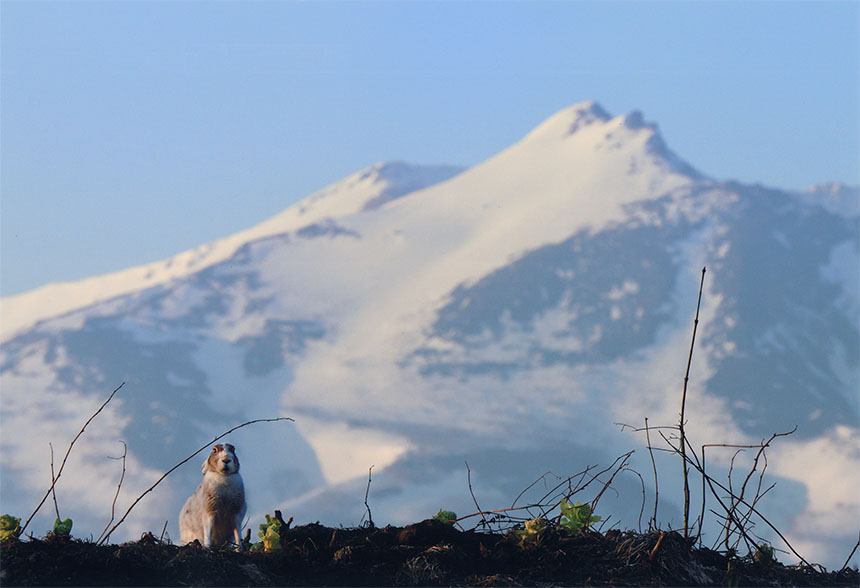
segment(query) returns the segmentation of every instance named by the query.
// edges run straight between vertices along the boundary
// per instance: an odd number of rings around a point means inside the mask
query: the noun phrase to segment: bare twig
[[[779,433],[774,433],[768,440],[756,445],[734,444],[706,444],[701,447],[703,457],[701,468],[697,468],[703,475],[703,494],[706,474],[704,461],[706,448],[712,447],[719,448],[730,448],[738,450],[732,455],[727,479],[730,502],[730,511],[725,524],[725,537],[724,541],[726,548],[730,548],[729,543],[731,535],[731,523],[735,522],[741,526],[750,521],[753,511],[748,511],[746,515],[739,518],[734,515],[740,503],[746,505],[744,499],[747,485],[753,474],[758,468],[759,459],[765,462],[760,472],[755,495],[751,502],[748,506],[753,507],[773,488],[773,484],[762,493],[761,489],[764,475],[767,465],[767,458],[765,450],[776,438],[793,434],[797,429],[797,425],[790,431]],[[736,457],[745,449],[758,449],[750,472],[746,477],[737,496],[733,488],[732,474]],[[703,496],[702,516],[704,516],[705,500]]]
[[[593,469],[597,467],[596,465],[591,465],[586,467],[586,469],[568,478],[559,484],[542,498],[540,502],[544,502],[549,496],[566,484],[568,488],[563,497],[568,499],[577,493],[585,489],[597,476],[594,476],[587,482],[583,486],[583,480],[589,473]],[[575,477],[579,477],[575,484],[571,485],[571,483]],[[596,475],[600,475],[601,472]]]
[[[610,521],[613,517],[610,515],[600,521],[600,525],[597,527],[597,531],[602,534],[604,528]],[[615,524],[617,523],[613,523],[613,527]]]
[[[646,430],[646,427],[637,427],[629,424],[618,422],[616,422],[613,424],[621,426],[622,430],[629,429],[633,432],[641,432]],[[649,426],[648,429],[651,430],[660,430],[665,429],[678,430],[678,425],[664,425],[662,426]],[[655,447],[654,449],[659,449]]]
[[[487,526],[487,522],[482,510],[478,503],[472,487],[471,478],[471,470],[468,463],[464,461],[467,471],[467,482],[469,491],[473,501],[478,511],[482,518],[482,525],[486,527]]]
[[[645,416],[645,427],[647,447],[649,452],[653,470],[655,491],[654,496],[654,509],[653,514],[649,522],[649,530],[656,528],[657,522],[657,513],[659,496],[658,483],[658,477],[655,458],[650,440],[650,435],[648,425],[648,418]]]
[[[512,503],[511,506],[512,508],[516,507],[516,503],[521,499],[523,495],[540,482],[545,480],[548,475],[555,475],[551,471],[547,471],[519,493]]]
[[[726,512],[727,516],[737,527],[739,532],[750,545],[755,546],[755,540],[749,536],[740,521],[738,521],[730,511],[732,510],[722,501],[716,488],[720,489],[724,492],[728,493],[732,499],[736,498],[726,487],[714,479],[710,476],[706,476],[707,483],[712,494],[720,505]],[[744,505],[773,531],[785,544],[792,553],[804,564],[809,567],[812,567],[810,563],[797,552],[783,534],[757,509],[746,501],[741,499],[740,503]],[[688,458],[688,463],[693,466],[696,470],[705,475],[702,470],[701,465]],[[679,449],[673,445],[664,435],[664,440],[669,444],[676,453],[680,453]]]
[[[201,452],[209,448],[212,444],[231,433],[239,429],[256,423],[263,422],[294,421],[294,419],[287,417],[276,417],[278,418],[258,419],[248,421],[236,426],[217,436],[190,455],[164,473],[156,482],[140,495],[131,505],[119,521],[101,539],[97,544],[102,544],[109,539],[110,535],[121,525],[135,506],[163,480],[174,471],[192,459]]]
[[[54,455],[52,443],[49,442],[50,451],[51,457],[50,463],[52,484],[51,488],[51,492],[55,508],[55,511],[57,520],[60,520],[60,516],[56,497],[55,488],[56,477],[54,471]]]
[[[556,485],[537,501],[523,506],[515,506],[525,493],[521,492],[511,507],[491,510],[483,510],[478,503],[471,488],[470,468],[466,462],[468,482],[473,501],[477,509],[474,513],[459,517],[457,523],[471,518],[481,516],[481,521],[478,525],[489,528],[491,524],[520,523],[535,518],[534,510],[538,510],[542,518],[549,519],[548,513],[558,508],[562,499],[567,500],[575,494],[582,491],[589,485],[596,480],[603,482],[602,486],[594,499],[589,506],[590,516],[601,496],[610,488],[614,478],[619,472],[627,469],[627,461],[633,450],[615,459],[611,465],[594,474],[589,474],[597,466],[589,466],[583,471],[567,478]],[[528,490],[552,473],[548,472],[529,485]],[[602,475],[612,470],[611,476],[605,482],[601,479]],[[559,514],[553,519],[557,524],[563,515]],[[513,516],[512,513],[524,513],[524,516]],[[590,477],[583,485],[583,481],[586,476]],[[605,518],[603,525],[609,520]],[[567,484],[567,490],[562,489]]]
[[[732,478],[736,458],[743,452],[743,449],[738,449],[733,455],[731,459],[729,469],[727,475],[728,491],[729,495],[730,509],[726,521],[724,542],[726,549],[731,548],[729,544],[732,532],[731,529],[731,522],[736,520],[733,516],[736,507],[734,490],[733,485],[733,476]]]
[[[709,476],[705,476],[712,493],[721,506],[727,513],[727,520],[735,523],[740,533],[752,544],[755,542],[749,537],[741,524],[734,519],[730,508],[724,504],[714,488],[714,484],[716,484],[725,491],[733,498],[734,496],[729,490],[714,480]],[[676,454],[680,455],[680,449],[677,447],[661,432],[661,436],[668,445],[673,449]],[[688,464],[694,466],[702,474],[701,464],[694,463],[689,457],[685,457]]]
[[[540,504],[533,504],[527,506],[502,508],[500,509],[483,510],[463,516],[457,518],[457,522],[478,516],[481,516],[484,521],[481,525],[486,525],[485,515],[494,514],[505,514],[511,512],[527,511],[533,508],[537,508],[541,506]]]
[[[762,478],[767,465],[767,461],[765,451],[768,446],[778,437],[787,436],[793,434],[797,429],[797,425],[790,431],[782,433],[774,433],[767,441],[763,441],[758,447],[759,449],[753,461],[752,467],[745,479],[741,487],[740,493],[737,501],[732,506],[736,509],[739,503],[744,498],[748,483],[758,467],[759,460],[764,459],[765,464],[760,473],[756,494],[752,502],[753,507],[757,503],[761,496],[760,492],[761,488]]]
[[[564,498],[569,500],[572,495],[586,489],[593,481],[598,480],[600,476],[613,469],[618,462],[622,460],[622,465],[618,467],[623,467],[624,463],[634,451],[631,451],[618,457],[607,467],[593,475],[586,483],[580,486],[579,484],[588,472],[596,466],[589,466],[586,470],[582,472],[580,482],[578,482],[575,490],[567,494]],[[604,492],[608,485],[604,485],[603,489],[600,492],[600,496]]]
[[[766,495],[774,488],[776,487],[776,482],[773,482],[762,493],[759,488],[751,503],[752,508]],[[749,524],[752,528],[755,524],[752,521],[753,511],[751,510],[744,515],[740,518],[742,524],[746,525]]]
[[[853,556],[860,546],[860,536],[858,536],[858,540],[855,544],[852,550],[846,560],[840,571],[847,569]]]
[[[593,513],[601,497],[610,486],[616,475],[626,467],[627,461],[634,452],[633,450],[625,454],[616,459],[613,465],[620,459],[621,463],[615,470],[604,484],[604,485],[590,504],[591,513],[590,511],[589,516]]]
[[[586,469],[580,472],[566,478],[562,478],[550,471],[546,472],[519,494],[510,507],[513,509],[517,508],[517,504],[526,492],[542,481],[546,481],[547,476],[553,475],[560,481],[541,497],[537,502],[525,507],[531,518],[535,518],[530,509],[537,509],[542,517],[546,518],[547,511],[552,510],[557,507],[562,499],[568,499],[585,488],[591,480],[584,486],[580,486],[584,478],[595,466],[588,466]],[[561,518],[560,512],[555,519],[557,523]],[[566,490],[562,491],[563,486],[567,486]]]
[[[275,519],[281,523],[281,529],[282,531],[290,529],[293,519],[292,515],[288,520],[284,521],[281,510],[275,510],[274,515]]]
[[[109,457],[109,459],[122,459],[122,470],[116,492],[111,505],[111,517],[102,533],[99,537],[98,541],[99,543],[115,518],[115,509],[117,500],[119,495],[126,471],[127,444],[124,441],[120,440],[124,447],[123,454],[118,458]]]
[[[660,546],[667,532],[662,531],[655,545],[651,551],[649,555],[649,561],[653,561],[654,557],[655,557]]]
[[[364,501],[367,511],[367,516],[368,518],[367,523],[369,528],[374,528],[375,526],[372,517],[371,510],[369,506],[368,500],[371,483],[372,470],[375,465],[371,465],[368,471],[368,480],[366,488],[366,492]]]
[[[736,508],[738,503],[734,499],[734,491],[732,487],[732,472],[734,468],[735,459],[741,453],[743,449],[750,449],[757,448],[762,449],[765,445],[744,445],[719,443],[721,444],[705,444],[701,446],[702,456],[702,463],[701,472],[703,476],[702,483],[702,512],[699,524],[699,536],[701,536],[702,520],[704,517],[706,505],[706,481],[705,452],[706,448],[712,447],[719,448],[730,448],[739,449],[733,454],[730,464],[728,475],[728,490],[732,505],[731,508],[733,512]],[[730,527],[731,517],[726,517],[725,532],[725,544],[728,549],[728,543],[730,536]],[[770,488],[763,493],[760,492],[762,478],[760,477],[756,496],[752,504],[755,505],[762,496],[768,492]],[[749,521],[752,513],[748,513],[743,522]],[[775,436],[780,436],[793,433],[794,431],[777,435]],[[743,490],[739,496],[743,498]],[[774,439],[776,437],[772,437],[768,443]]]
[[[641,534],[642,530],[641,522],[644,511],[646,499],[646,494],[644,480],[641,475],[637,471],[630,468],[625,468],[625,471],[631,472],[635,474],[639,477],[641,485],[642,493],[642,498],[640,510],[638,520],[638,530]]]
[[[690,371],[697,328],[699,320],[699,312],[701,304],[702,294],[706,268],[703,266],[698,298],[696,312],[690,349],[683,386],[679,425],[680,443],[680,450],[682,461],[682,465],[684,488],[684,517],[683,522],[684,526],[683,533],[684,538],[688,538],[689,526],[690,492],[687,461],[686,455],[685,412],[686,397]]]
[[[94,414],[90,416],[78,433],[71,442],[55,477],[52,475],[53,480],[50,487],[33,512],[22,527],[21,532],[25,530],[34,516],[36,515],[43,505],[47,498],[53,491],[62,473],[67,460],[75,443],[84,432],[86,428],[90,423],[107,405],[118,391],[124,386],[124,381],[111,393],[107,399],[98,409]]]
[[[539,510],[545,518],[548,511],[557,508],[562,498],[568,498],[583,489],[602,473],[609,470],[612,466],[594,476],[583,487],[579,486],[583,477],[596,467],[591,465],[583,471],[565,479],[555,486],[539,500],[533,503],[521,506],[515,506],[528,489],[533,487],[553,472],[548,472],[541,476],[524,491],[520,493],[512,506],[507,508],[484,510],[479,505],[471,488],[470,469],[467,462],[467,479],[474,504],[478,511],[458,518],[457,522],[480,516],[483,521],[479,524],[487,528],[491,522],[498,522],[502,519],[502,515],[507,515],[503,518],[509,521],[525,521],[535,517],[531,510]],[[524,517],[512,517],[509,513],[526,512]],[[556,493],[567,484],[569,490],[561,495]],[[570,484],[577,476],[580,480],[574,485]],[[614,464],[624,456],[615,460]],[[491,518],[486,517],[493,514]]]
[[[707,494],[706,487],[706,459],[705,450],[708,445],[702,445],[701,449],[702,457],[701,466],[702,464],[702,507],[699,519],[699,523],[697,535],[698,536],[700,545],[701,545],[702,535],[702,528],[706,510],[706,498]]]

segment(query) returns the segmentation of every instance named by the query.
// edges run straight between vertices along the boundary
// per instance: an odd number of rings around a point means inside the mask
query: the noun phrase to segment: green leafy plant
[[[22,531],[20,518],[12,516],[8,514],[0,515],[0,540],[15,539],[16,541]]]
[[[72,520],[69,517],[61,521],[58,517],[55,521],[53,528],[53,535],[61,537],[69,537],[73,524]]]
[[[540,546],[547,528],[547,522],[545,519],[538,517],[525,522],[524,529],[516,531],[520,539],[520,545],[525,546],[529,545]]]
[[[587,504],[582,504],[578,502],[574,504],[562,498],[560,505],[561,514],[560,525],[569,535],[575,535],[581,533],[592,525],[600,521],[602,517],[592,514],[591,507]]]
[[[260,524],[258,535],[261,541],[252,545],[252,550],[257,551],[263,550],[267,552],[280,550],[282,546],[280,540],[280,532],[282,525],[281,521],[276,518],[266,514],[266,523]]]
[[[453,525],[456,521],[458,517],[455,512],[447,510],[440,509],[437,513],[432,519],[438,520],[444,523]]]

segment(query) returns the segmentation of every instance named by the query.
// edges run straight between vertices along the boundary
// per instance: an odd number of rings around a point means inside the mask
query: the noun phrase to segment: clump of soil
[[[4,542],[0,551],[0,582],[4,586],[495,586],[592,586],[611,585],[634,586],[859,586],[858,570],[832,572],[784,565],[772,560],[758,564],[749,557],[730,556],[705,548],[698,548],[675,532],[590,532],[571,538],[548,529],[537,542],[523,542],[515,532],[505,535],[458,530],[435,519],[404,527],[336,529],[314,524],[281,530],[282,549],[274,552],[237,552],[231,549],[209,550],[195,544],[184,546],[162,543],[148,533],[138,542],[101,546],[88,542],[57,537]]]

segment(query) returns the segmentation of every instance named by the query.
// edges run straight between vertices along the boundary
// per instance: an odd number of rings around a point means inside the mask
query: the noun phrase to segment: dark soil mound
[[[615,531],[567,537],[548,529],[537,542],[524,543],[515,533],[506,535],[459,531],[434,519],[405,527],[334,529],[315,524],[282,530],[282,549],[270,553],[204,549],[197,545],[183,546],[161,543],[149,534],[137,542],[101,546],[83,541],[55,538],[5,542],[0,553],[0,583],[5,586],[402,586],[502,586],[569,585],[684,586],[705,585],[754,586],[859,586],[858,571],[825,572],[809,568],[788,567],[772,560],[764,563],[695,547],[676,532],[626,533]]]

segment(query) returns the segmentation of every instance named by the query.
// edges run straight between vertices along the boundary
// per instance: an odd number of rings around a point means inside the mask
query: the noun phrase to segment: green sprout
[[[545,519],[538,517],[525,522],[525,528],[516,532],[520,539],[520,543],[524,546],[530,544],[537,546],[543,541],[544,534],[547,529],[547,523]]]
[[[437,513],[432,519],[438,520],[444,523],[453,525],[457,521],[457,516],[455,512],[447,510],[440,509]]]
[[[261,542],[256,543],[252,546],[252,550],[257,551],[262,550],[267,552],[281,550],[280,536],[281,522],[276,518],[266,514],[266,523],[259,525],[260,531],[258,532]]]
[[[0,540],[15,539],[17,540],[22,531],[21,524],[20,526],[21,519],[7,514],[0,516]]]
[[[73,523],[71,519],[68,518],[62,521],[58,518],[55,521],[53,529],[53,533],[55,536],[68,537],[71,531]]]
[[[574,504],[562,498],[560,505],[561,515],[560,526],[566,530],[569,535],[574,535],[579,534],[595,523],[601,520],[600,516],[593,515],[590,505],[577,502]]]

